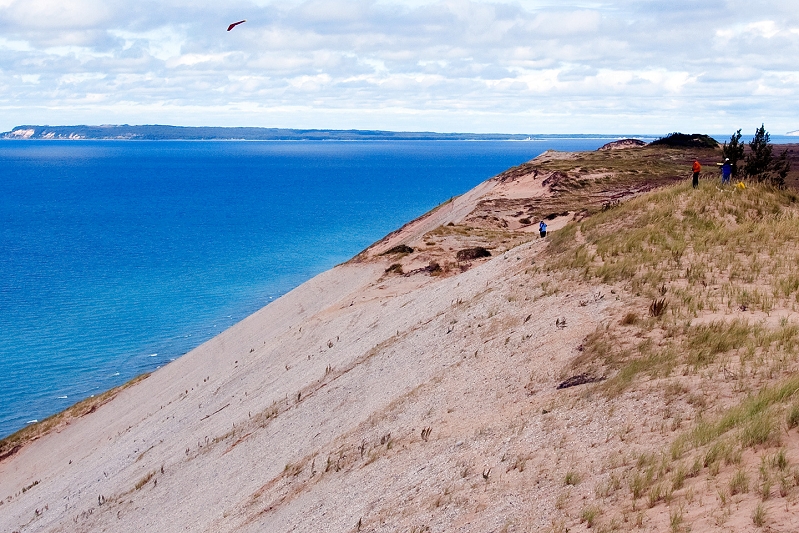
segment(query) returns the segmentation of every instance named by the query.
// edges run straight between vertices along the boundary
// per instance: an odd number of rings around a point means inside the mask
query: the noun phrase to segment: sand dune
[[[556,172],[551,165],[583,165],[572,156],[552,153],[486,182],[386,237],[349,262],[318,276],[84,416],[45,435],[0,462],[0,531],[226,532],[269,531],[559,531],[587,529],[594,523],[586,510],[602,501],[607,527],[667,529],[672,511],[656,498],[647,516],[624,500],[616,473],[635,464],[635,454],[659,451],[671,436],[663,423],[665,404],[643,384],[615,397],[595,393],[595,384],[558,389],[574,372],[587,336],[647,303],[626,286],[572,281],[541,268],[550,240],[537,238],[535,221],[548,215],[554,233],[588,206],[642,194],[640,182],[607,189],[607,170]],[[492,256],[466,262],[457,260],[457,251],[470,246],[487,246]],[[413,248],[413,253],[384,254],[400,243]],[[588,191],[575,200],[563,200],[570,190]],[[614,158],[619,151],[607,151],[600,158]],[[600,192],[587,182],[605,183]],[[608,377],[596,372],[583,378]],[[678,406],[691,416],[685,401]]]

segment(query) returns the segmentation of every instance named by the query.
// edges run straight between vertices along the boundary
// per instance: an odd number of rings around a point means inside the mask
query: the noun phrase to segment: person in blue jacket
[[[721,181],[722,185],[730,183],[731,178],[732,170],[729,158],[726,158],[721,168]]]
[[[540,222],[539,227],[540,237],[542,238],[546,237],[547,231],[547,225],[543,220],[541,221]]]

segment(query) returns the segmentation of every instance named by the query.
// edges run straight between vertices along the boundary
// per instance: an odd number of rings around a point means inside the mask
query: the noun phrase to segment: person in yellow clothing
[[[699,175],[701,171],[701,165],[698,160],[695,159],[692,166],[693,178],[692,184],[694,188],[698,188],[698,183]]]

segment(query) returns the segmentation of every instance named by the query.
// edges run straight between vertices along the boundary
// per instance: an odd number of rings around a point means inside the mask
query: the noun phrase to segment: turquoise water
[[[555,138],[536,142],[400,141],[378,142],[208,142],[0,141],[0,437],[141,374],[168,363],[316,274],[346,260],[397,227],[506,168],[528,160],[549,148],[568,150],[593,149],[607,142],[608,138]]]

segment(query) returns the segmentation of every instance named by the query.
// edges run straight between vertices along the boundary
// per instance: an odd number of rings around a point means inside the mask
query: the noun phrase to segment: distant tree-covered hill
[[[408,132],[397,132],[373,130],[323,130],[247,127],[188,127],[164,125],[93,125],[57,126],[22,125],[0,135],[4,139],[56,139],[71,140],[90,139],[113,140],[524,140],[529,136],[520,134],[481,134],[459,133]]]

